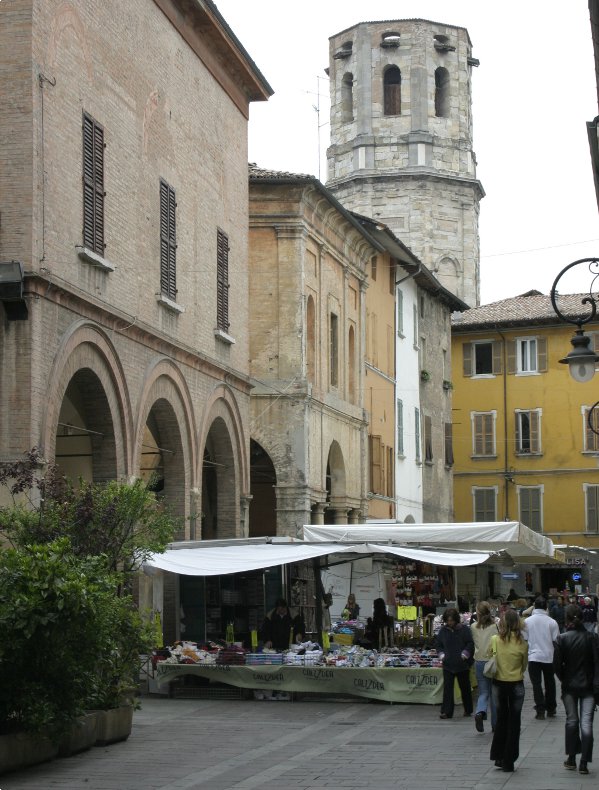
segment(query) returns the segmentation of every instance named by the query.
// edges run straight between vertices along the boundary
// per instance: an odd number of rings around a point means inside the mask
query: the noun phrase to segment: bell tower
[[[471,81],[473,67],[477,66],[467,29],[418,19],[360,23],[329,38],[329,68],[331,103],[331,144],[328,150],[328,187],[346,208],[385,223],[437,277],[445,287],[472,307],[478,305],[480,296],[478,216],[483,189],[476,176],[476,160],[472,145]]]

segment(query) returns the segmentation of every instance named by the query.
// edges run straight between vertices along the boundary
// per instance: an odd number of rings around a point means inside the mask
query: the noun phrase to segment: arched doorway
[[[217,417],[212,423],[207,436],[203,456],[202,479],[202,539],[219,539],[236,537],[238,532],[234,458],[233,448],[226,424],[222,418]]]
[[[81,478],[87,482],[104,482],[117,478],[117,456],[113,421],[109,403],[106,393],[97,374],[87,367],[77,371],[70,380],[62,400],[56,430],[55,461],[64,475],[74,481]]]
[[[327,463],[326,474],[326,478],[327,506],[324,518],[325,524],[339,523],[339,517],[338,510],[343,508],[347,516],[346,499],[346,478],[345,465],[341,448],[337,442],[333,441],[330,447]]]
[[[277,482],[275,468],[269,455],[259,443],[252,439],[250,443],[250,485],[251,499],[249,511],[249,537],[272,536],[277,535],[276,502],[275,486]]]

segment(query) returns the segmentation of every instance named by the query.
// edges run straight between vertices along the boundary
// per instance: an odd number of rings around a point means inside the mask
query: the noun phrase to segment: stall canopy
[[[430,549],[411,546],[385,545],[367,541],[352,543],[332,541],[323,542],[319,539],[316,543],[293,541],[286,543],[251,543],[245,544],[235,541],[233,545],[211,545],[207,542],[203,545],[196,545],[192,548],[175,548],[151,556],[144,565],[145,570],[150,573],[156,569],[184,575],[205,576],[230,574],[288,564],[332,554],[374,554],[385,553],[439,565],[458,567],[481,564],[489,558],[491,552],[485,551]]]
[[[378,544],[390,543],[410,547],[427,547],[439,550],[467,550],[496,553],[503,552],[509,555],[515,563],[543,564],[561,561],[556,555],[552,541],[547,537],[535,532],[519,522],[409,524],[393,522],[373,521],[365,524],[335,525],[306,525],[303,529],[304,540],[312,543],[331,542],[341,544],[365,541]]]

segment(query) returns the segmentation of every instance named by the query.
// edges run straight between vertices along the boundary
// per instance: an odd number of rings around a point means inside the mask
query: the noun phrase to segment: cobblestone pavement
[[[531,689],[528,685],[522,720],[521,755],[513,775],[496,770],[489,759],[491,733],[476,734],[473,719],[462,718],[460,705],[453,720],[440,721],[438,706],[380,704],[357,700],[326,701],[314,699],[293,702],[242,700],[200,700],[142,697],[140,710],[135,713],[132,736],[125,742],[95,749],[0,777],[0,790],[195,790],[305,789],[348,790],[367,787],[379,790],[489,789],[574,790],[598,787],[599,767],[591,763],[588,777],[563,769],[564,728],[565,716],[560,702],[557,718],[535,721]]]

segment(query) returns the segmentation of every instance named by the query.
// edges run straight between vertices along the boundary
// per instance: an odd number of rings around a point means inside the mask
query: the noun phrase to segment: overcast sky
[[[419,18],[467,27],[480,67],[473,69],[474,148],[478,162],[477,174],[486,193],[480,213],[481,268],[481,302],[486,303],[536,289],[548,294],[557,273],[570,261],[599,254],[599,221],[585,124],[599,114],[587,0],[504,0],[500,5],[482,0],[370,0],[366,3],[353,0],[215,0],[220,11],[275,92],[268,102],[252,104],[249,128],[249,160],[262,167],[316,175],[326,184],[326,151],[329,141],[329,100],[327,75],[329,37],[361,21]],[[591,277],[577,266],[578,278],[563,281],[562,292],[588,290]]]

